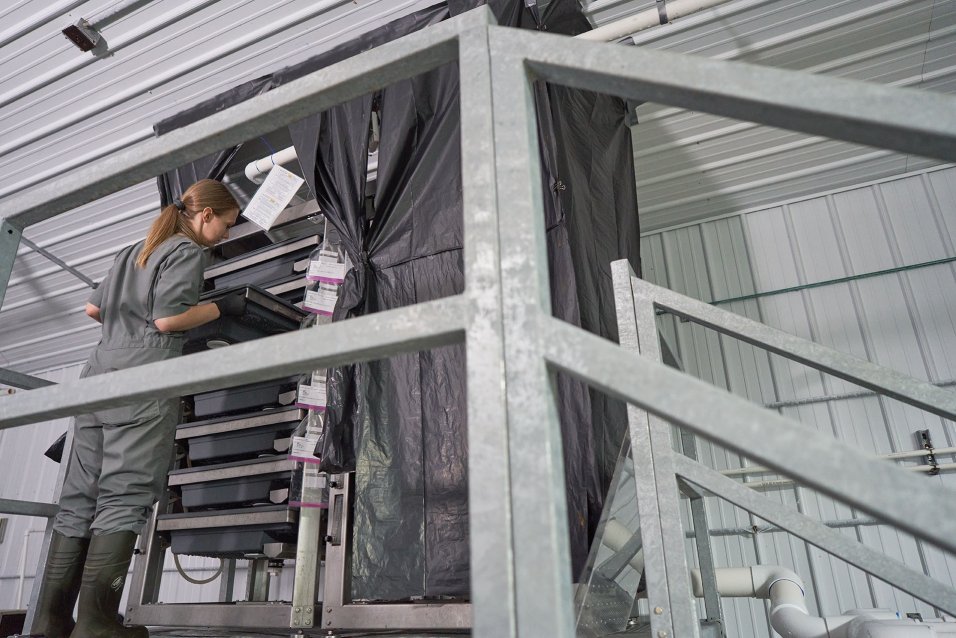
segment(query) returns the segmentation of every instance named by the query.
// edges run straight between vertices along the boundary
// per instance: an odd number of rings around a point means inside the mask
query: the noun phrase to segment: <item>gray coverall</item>
[[[54,528],[66,537],[81,537],[125,531],[139,532],[164,487],[178,414],[178,398],[149,401],[77,416],[75,420],[74,441]],[[181,333],[162,334],[156,328],[152,319],[178,315],[198,303],[203,277],[203,249],[187,238],[177,235],[160,244],[150,256],[144,269],[134,264],[144,244],[140,242],[121,251],[106,278],[93,292],[89,302],[101,309],[102,337],[81,374],[86,377],[176,357],[182,353],[184,337]]]

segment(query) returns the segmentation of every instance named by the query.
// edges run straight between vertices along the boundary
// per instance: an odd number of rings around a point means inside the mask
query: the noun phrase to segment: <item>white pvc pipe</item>
[[[787,638],[845,638],[846,634],[840,629],[854,618],[845,616],[829,618],[822,618],[809,615],[804,599],[804,584],[798,575],[785,567],[756,565],[751,567],[715,569],[718,594],[725,597],[750,597],[769,600],[771,604],[769,615],[771,625],[776,632]],[[691,583],[695,596],[703,597],[703,586],[700,570],[691,570]]]
[[[287,164],[297,159],[297,154],[293,145],[272,155],[264,157],[249,163],[245,169],[245,175],[251,181],[257,184],[261,184],[264,180],[263,176],[276,165],[280,165]],[[373,181],[377,175],[378,156],[376,152],[369,155],[369,161],[367,169],[367,177],[368,181]]]
[[[604,535],[602,540],[603,544],[616,552],[621,550],[631,538],[633,534],[628,528],[615,519],[609,519],[605,525]],[[643,549],[640,549],[629,562],[630,566],[639,573],[643,572],[644,566]]]
[[[275,166],[289,163],[297,159],[297,155],[294,147],[289,147],[273,154],[256,160],[248,164],[245,169],[245,175],[251,181],[257,184],[261,184],[264,180],[263,176],[267,173]]]
[[[608,42],[615,41],[646,29],[661,25],[659,10],[655,7],[589,31],[574,37],[585,40]],[[728,2],[730,0],[671,0],[666,3],[666,14],[669,21]]]

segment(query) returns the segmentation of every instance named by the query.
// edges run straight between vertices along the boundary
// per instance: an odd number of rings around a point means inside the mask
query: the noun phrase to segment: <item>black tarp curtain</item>
[[[333,321],[459,294],[464,290],[458,67],[451,64],[309,117],[289,127],[303,173],[329,223],[334,226],[353,265],[341,289]],[[467,597],[469,586],[465,346],[456,345],[330,370],[326,434],[321,454],[326,471],[354,470],[356,478],[352,594],[354,600],[401,600],[424,597]],[[623,257],[639,266],[639,235],[631,143],[623,99],[539,84],[536,93],[553,315],[610,339],[617,340],[610,262]],[[561,374],[556,380],[564,451],[573,575],[582,569],[626,426],[625,406]],[[483,3],[475,0],[453,0],[401,19],[333,51],[235,89],[157,125],[157,134],[177,128],[270,88]],[[589,28],[574,0],[554,1],[541,18],[541,28],[573,34]],[[176,196],[190,181],[221,168],[226,151],[159,178],[164,198]],[[520,0],[490,2],[501,25],[540,28]],[[366,182],[370,121],[374,109],[381,117],[377,178],[369,201]]]

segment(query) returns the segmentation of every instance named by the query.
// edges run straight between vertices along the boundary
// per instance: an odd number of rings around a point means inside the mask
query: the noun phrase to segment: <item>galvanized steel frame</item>
[[[626,259],[612,263],[621,344],[623,348],[638,349],[646,359],[659,360],[659,337],[655,311],[662,309],[784,356],[900,399],[907,403],[952,418],[956,415],[946,408],[956,396],[933,385],[785,333],[637,278]],[[663,499],[677,499],[677,490],[669,481],[655,503],[641,491],[640,459],[656,468],[665,463],[669,477],[725,499],[944,611],[956,610],[956,590],[899,563],[696,462],[694,455],[673,453],[669,436],[663,445],[650,444],[645,455],[632,452],[638,484],[637,500],[642,535],[647,527],[668,537],[684,538],[679,513],[657,506]],[[907,490],[933,489],[919,478],[892,494],[884,493],[885,486],[872,486],[877,474],[892,472],[891,482],[908,473],[888,463],[870,457],[852,472],[819,475],[814,486],[843,502],[852,494],[858,497],[855,506],[867,505],[880,521],[901,524],[884,510],[902,506],[913,497]],[[821,445],[840,466],[849,446],[766,410],[768,416],[761,432],[752,433],[757,438],[781,441],[774,451],[776,471],[793,476],[798,465],[805,470],[806,459],[789,459],[803,454],[787,447],[781,427],[788,427],[816,439],[802,445]],[[646,560],[645,567],[649,604],[661,610],[658,626],[664,632],[668,609],[659,603],[668,600],[676,613],[689,614],[696,619],[696,610],[691,610],[687,584],[673,582],[669,564],[663,577]],[[746,402],[724,395],[728,416],[712,413],[710,419],[681,429],[681,440],[684,447],[691,431],[753,459],[756,446],[736,445],[722,435],[729,429],[723,418],[747,419]],[[947,510],[940,515],[951,530],[956,530],[956,507],[944,506],[941,501],[956,495],[937,487],[937,505]],[[633,405],[630,426],[633,446],[648,438],[644,432],[634,430],[649,421]],[[706,522],[698,512],[692,512],[696,533]],[[714,596],[716,583],[705,578],[705,595]],[[700,401],[701,395],[688,393],[684,401]],[[956,550],[956,540],[949,536],[947,550]],[[701,499],[699,494],[691,494],[692,506]],[[730,407],[733,401],[740,404],[736,410]],[[632,415],[642,416],[636,424]],[[919,538],[927,537],[910,529]],[[633,394],[628,398],[641,403]]]
[[[651,418],[631,431],[650,439],[654,453],[665,450],[657,419],[680,425],[953,552],[956,548],[956,501],[950,493],[834,443],[826,437],[550,317],[538,151],[529,84],[538,80],[717,114],[951,161],[956,160],[956,99],[928,92],[908,90],[495,27],[485,7],[321,70],[225,111],[6,200],[0,236],[0,300],[5,289],[19,234],[25,227],[215,151],[458,58],[462,75],[462,127],[466,289],[460,295],[300,332],[23,393],[0,402],[0,429],[139,400],[174,396],[465,341],[468,365],[469,481],[473,622],[475,636],[569,636],[573,635],[561,441],[553,398],[553,376],[559,369],[649,412]],[[696,621],[667,589],[666,612],[652,616],[654,634],[698,635]],[[675,539],[662,539],[666,549],[657,572],[684,593],[687,576]],[[669,490],[682,461],[667,452],[646,479]],[[953,416],[950,400],[921,387],[931,408]],[[669,495],[653,495],[665,517],[677,515]],[[872,382],[911,399],[911,391],[881,377]]]

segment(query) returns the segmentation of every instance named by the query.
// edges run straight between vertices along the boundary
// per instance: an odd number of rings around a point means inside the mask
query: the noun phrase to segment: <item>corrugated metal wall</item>
[[[68,427],[71,419],[65,418],[32,426],[0,430],[0,498],[42,502],[52,502],[59,466],[42,455],[45,451]],[[43,534],[29,531],[45,529],[46,519],[0,514],[0,518],[7,518],[6,529],[0,547],[0,609],[16,609],[17,596],[20,585],[19,577],[22,570],[26,577],[22,590],[22,608],[29,600]],[[43,373],[38,376],[56,383],[78,379],[82,366],[77,365]],[[0,392],[7,393],[7,388],[0,385]],[[24,558],[23,549],[26,542],[26,554]]]
[[[956,260],[956,168],[950,167],[820,195],[643,236],[643,270],[647,280],[781,329],[935,383],[952,385],[956,379]],[[688,373],[814,427],[864,451],[879,454],[919,449],[914,432],[928,428],[936,448],[956,446],[956,425],[917,410],[700,327],[665,315],[659,321]],[[778,531],[717,536],[713,541],[718,565],[780,564],[793,568],[808,581],[810,610],[826,616],[854,608],[881,607],[933,616],[933,609],[787,534]],[[842,532],[946,583],[956,584],[956,560],[883,525],[843,528]],[[764,489],[767,494],[816,518],[829,521],[856,518],[855,512],[807,489],[791,485]],[[761,602],[724,601],[730,636],[766,636],[770,632]],[[729,504],[708,498],[709,522],[714,529],[745,529],[766,524]],[[700,451],[701,461],[719,470],[744,466],[747,460],[703,442]],[[956,474],[946,473],[924,479],[956,488]],[[777,291],[767,296],[725,303],[721,300]],[[916,268],[875,276],[868,274],[912,266]],[[828,285],[824,282],[852,276],[863,278]],[[779,476],[762,474],[749,479],[762,482]],[[953,463],[953,454],[939,456],[940,463]],[[905,466],[922,464],[920,458],[906,461]]]
[[[956,92],[956,2],[949,0],[738,0],[633,35],[635,45],[714,58],[947,93]],[[650,230],[692,221],[937,165],[934,160],[828,140],[735,120],[646,103],[636,110],[640,124],[634,128],[635,156],[642,227]],[[598,0],[587,4],[593,20],[600,24],[655,6],[653,1]]]

